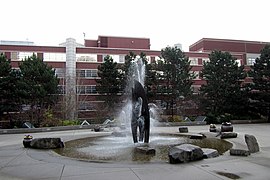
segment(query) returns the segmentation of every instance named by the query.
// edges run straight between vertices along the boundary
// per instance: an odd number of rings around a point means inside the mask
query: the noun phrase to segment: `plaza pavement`
[[[199,161],[182,164],[169,164],[168,162],[160,163],[146,163],[142,164],[126,163],[100,163],[80,161],[61,156],[50,150],[42,150],[28,149],[23,147],[22,142],[24,134],[4,134],[0,135],[0,180],[19,180],[23,179],[27,180],[31,179],[54,180],[113,180],[159,180],[170,179],[195,180],[236,179],[238,178],[243,179],[270,180],[270,124],[234,124],[234,132],[238,132],[238,137],[233,139],[227,139],[232,142],[235,148],[246,148],[244,137],[245,134],[250,134],[256,137],[260,146],[260,152],[252,154],[248,157],[230,156],[228,151],[222,155],[216,158],[206,159]],[[75,130],[50,132],[32,133],[34,138],[45,137],[60,137],[64,142],[72,139],[100,135],[110,132],[96,132],[85,130]],[[189,126],[189,133],[208,132],[209,125],[202,125],[200,126]],[[178,127],[156,127],[151,131],[174,133],[178,133]]]

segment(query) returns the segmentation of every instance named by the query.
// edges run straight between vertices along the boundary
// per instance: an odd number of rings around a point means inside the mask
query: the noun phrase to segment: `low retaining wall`
[[[42,132],[59,131],[71,130],[82,129],[92,129],[97,125],[86,125],[82,126],[78,125],[79,126],[61,126],[53,127],[37,128],[26,128],[10,129],[0,129],[0,134],[9,134],[26,133],[31,133]]]
[[[229,121],[233,124],[243,124],[258,123],[266,123],[269,121],[266,119],[258,119],[256,120],[231,120]]]
[[[154,124],[157,126],[163,126],[161,127],[168,126],[189,126],[202,125],[206,125],[207,123],[206,121],[200,122],[193,121],[191,122],[161,122]]]

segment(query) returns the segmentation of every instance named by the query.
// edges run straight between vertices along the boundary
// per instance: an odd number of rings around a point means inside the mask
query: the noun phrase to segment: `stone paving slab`
[[[31,179],[53,178],[58,178],[61,176],[62,168],[63,170],[63,165],[59,164],[43,163],[39,163],[41,164],[32,164],[13,166],[7,166],[3,168],[2,168],[0,172],[4,174],[8,174],[18,178]]]
[[[242,159],[236,159],[225,161],[218,162],[210,164],[200,165],[200,168],[210,173],[218,175],[219,177],[223,177],[219,175],[218,174],[219,171],[221,174],[228,174],[235,175],[242,179],[248,179],[252,180],[254,179],[258,180],[269,179],[268,175],[269,173],[269,168],[259,165],[245,161],[244,158]],[[230,178],[228,179],[232,179],[234,178]],[[225,177],[227,176],[222,176]]]
[[[233,142],[234,146],[238,146],[245,147],[244,138],[244,134],[252,134],[256,137],[261,148],[261,152],[253,154],[247,157],[240,157],[230,156],[228,152],[216,158],[206,159],[199,161],[183,164],[179,164],[173,165],[166,162],[162,163],[146,163],[142,164],[118,163],[97,163],[80,161],[61,156],[49,150],[43,150],[27,149],[23,148],[22,143],[23,135],[14,134],[6,135],[0,135],[0,180],[37,179],[49,180],[90,179],[95,179],[110,180],[115,179],[119,180],[124,179],[133,180],[146,180],[151,179],[155,180],[168,179],[201,179],[199,180],[220,179],[229,180],[233,177],[238,177],[242,179],[269,179],[270,163],[270,124],[254,124],[250,125],[240,125],[234,126],[234,130],[239,133],[239,137],[228,141]],[[73,139],[98,135],[102,135],[102,133],[95,133],[84,130],[78,130],[76,131],[70,131],[39,133],[33,134],[34,137],[62,137],[65,141]],[[193,126],[189,128],[189,132],[193,133],[204,132],[208,131],[209,126]],[[177,133],[179,127],[159,127],[155,130],[158,132]]]
[[[210,180],[215,178],[215,176],[196,167],[191,165],[188,166],[184,165],[169,165],[171,166],[167,166],[159,168],[147,167],[149,168],[132,168],[132,169],[137,175],[139,180],[150,180],[148,179],[156,180],[175,179],[190,179],[199,180],[206,179]]]
[[[67,176],[64,174],[62,175],[61,180],[75,180],[73,179],[86,180],[92,179],[95,180],[110,180],[114,179],[121,180],[139,180],[137,176],[129,169],[121,169],[123,170],[116,171],[112,171],[108,170],[104,172],[91,173],[87,174],[83,174],[71,175]]]

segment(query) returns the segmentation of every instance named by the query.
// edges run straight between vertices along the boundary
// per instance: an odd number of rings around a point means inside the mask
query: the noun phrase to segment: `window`
[[[198,65],[198,58],[194,57],[189,57],[190,63],[190,65]]]
[[[86,70],[86,76],[84,77],[97,77],[98,76],[97,72],[99,72],[95,69],[89,69],[91,70]]]
[[[96,69],[79,69],[81,70],[77,70],[77,76],[79,77],[90,78],[94,78],[98,77],[98,72],[97,74],[98,70]]]
[[[18,59],[20,60],[24,60],[24,59],[32,56],[34,52],[19,52],[18,55]],[[35,54],[36,54],[36,53],[35,52]]]
[[[205,62],[210,62],[210,59],[208,58],[202,58],[202,62],[205,63],[203,62],[207,63]]]
[[[61,85],[58,85],[59,94],[65,94],[65,86]]]
[[[76,54],[76,61],[87,62],[97,62],[97,54]]]
[[[254,65],[255,61],[256,63],[256,58],[247,58],[247,65]]]
[[[243,64],[240,63],[242,62],[241,59],[234,60],[237,62],[237,63],[239,67]]]
[[[37,54],[34,52],[11,52],[11,60],[24,60],[26,58],[30,57],[34,54]]]
[[[77,94],[85,94],[85,86],[77,86]]]
[[[91,85],[87,86],[77,86],[77,94],[96,94],[97,93],[96,90],[96,86],[94,85]]]
[[[43,60],[46,61],[66,61],[66,54],[64,53],[44,53],[43,56]]]
[[[79,77],[85,77],[85,70],[79,70]]]
[[[64,78],[65,76],[65,68],[55,68],[55,76],[56,74],[58,78]]]
[[[257,54],[247,53],[246,56],[247,65],[254,65],[254,64],[256,60],[256,57],[257,59],[260,55],[261,54]]]
[[[125,55],[119,55],[119,63],[125,63]]]
[[[11,52],[11,60],[18,60],[19,59],[18,56],[18,52]]]
[[[96,108],[93,102],[87,101],[80,101],[79,104],[79,110],[84,111],[88,111],[86,110],[91,111],[97,110],[96,109]]]
[[[96,90],[96,86],[92,86],[94,85],[90,86],[85,86],[86,88],[86,94],[96,94],[97,93]]]

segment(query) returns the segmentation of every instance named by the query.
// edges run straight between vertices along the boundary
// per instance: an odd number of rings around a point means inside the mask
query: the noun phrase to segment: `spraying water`
[[[138,81],[144,88],[145,84],[145,75],[146,75],[145,71],[146,67],[141,58],[136,58],[135,60],[131,62],[130,68],[129,71],[129,75],[126,90],[127,93],[131,94],[130,91],[131,89],[135,87],[134,81]],[[131,123],[132,115],[132,98],[129,96],[125,101],[125,105],[124,105],[120,114],[118,117],[118,118],[121,122],[121,126],[126,128],[127,134]],[[153,112],[152,115],[156,114],[156,111],[155,113],[153,108],[151,111]],[[151,122],[152,122],[154,117],[150,118]]]

